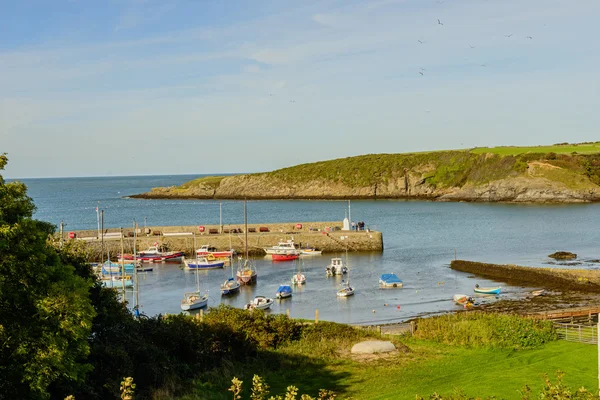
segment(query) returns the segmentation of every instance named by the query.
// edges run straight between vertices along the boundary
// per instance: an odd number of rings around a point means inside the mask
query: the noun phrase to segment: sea
[[[305,258],[300,263],[286,262],[273,263],[268,257],[254,260],[258,273],[257,286],[242,288],[240,293],[231,297],[220,297],[219,285],[233,273],[231,268],[199,272],[200,288],[209,292],[209,308],[222,303],[241,308],[257,294],[273,298],[279,285],[288,283],[295,270],[301,267],[307,278],[306,285],[295,288],[291,298],[275,302],[270,313],[290,313],[291,317],[313,319],[318,309],[319,319],[363,325],[401,322],[420,316],[443,313],[458,309],[451,299],[454,294],[473,294],[473,286],[502,286],[502,295],[475,297],[479,304],[505,299],[522,299],[536,287],[514,286],[451,270],[449,264],[453,258],[485,262],[514,264],[541,267],[556,267],[547,255],[560,250],[578,253],[578,265],[559,265],[560,267],[598,269],[600,254],[600,204],[575,204],[561,205],[446,202],[400,200],[306,201],[290,200],[267,200],[247,202],[248,223],[341,221],[349,214],[353,221],[364,221],[367,228],[383,232],[384,249],[382,253],[352,253],[348,254],[349,274],[342,277],[326,277],[325,270],[331,258],[346,254],[327,254]],[[97,228],[96,207],[104,211],[104,227],[132,227],[135,220],[141,226],[218,224],[221,208],[223,224],[243,224],[243,201],[183,200],[155,200],[133,199],[127,196],[148,191],[153,187],[179,185],[200,175],[175,175],[170,176],[139,176],[72,178],[22,179],[36,205],[35,218],[56,224],[65,223],[65,231]],[[180,264],[153,264],[153,271],[139,274],[139,287],[126,291],[125,297],[131,307],[137,294],[141,311],[148,315],[179,313],[183,293],[196,289],[196,272],[186,270]],[[402,289],[379,289],[379,275],[393,271],[405,283]],[[349,280],[356,294],[348,298],[338,298],[335,293],[342,283]]]

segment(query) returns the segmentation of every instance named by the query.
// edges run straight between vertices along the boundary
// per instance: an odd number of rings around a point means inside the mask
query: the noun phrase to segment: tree
[[[0,398],[37,398],[42,399],[50,397],[49,387],[60,382],[81,382],[91,367],[86,360],[90,350],[88,342],[95,313],[88,295],[95,280],[77,275],[73,266],[65,263],[59,253],[47,240],[56,228],[52,225],[32,218],[35,207],[31,198],[27,196],[26,186],[18,182],[6,183],[0,174],[0,377]],[[9,161],[5,154],[0,154],[0,172]]]

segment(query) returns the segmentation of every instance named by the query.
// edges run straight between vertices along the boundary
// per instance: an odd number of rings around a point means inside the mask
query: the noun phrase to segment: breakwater
[[[512,265],[494,264],[484,263],[462,260],[453,260],[450,265],[452,269],[475,274],[482,276],[505,281],[511,283],[524,283],[549,288],[590,292],[600,292],[600,271],[595,270],[542,268]]]
[[[342,223],[338,222],[310,222],[290,223],[248,224],[248,251],[253,256],[265,255],[264,248],[276,245],[280,242],[292,239],[300,247],[314,247],[326,253],[355,252],[383,252],[383,237],[381,232],[367,230],[357,231],[341,231]],[[157,243],[173,251],[184,251],[189,258],[195,254],[195,249],[205,244],[213,246],[220,250],[233,249],[240,254],[245,253],[245,235],[243,223],[238,225],[168,226],[157,226],[138,228],[137,237],[137,250],[143,250]],[[97,261],[101,259],[102,248],[112,256],[121,253],[121,237],[123,237],[123,246],[125,254],[133,252],[134,240],[134,228],[113,228],[104,230],[104,240],[99,240],[98,230],[73,231],[75,239],[68,239],[69,233],[64,233],[65,240],[74,240],[85,244],[85,251],[90,261]]]

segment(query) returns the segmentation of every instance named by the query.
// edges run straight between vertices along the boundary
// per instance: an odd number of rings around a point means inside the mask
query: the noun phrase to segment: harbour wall
[[[368,230],[354,231],[337,230],[343,225],[339,222],[316,222],[248,224],[248,251],[253,256],[265,255],[264,248],[276,245],[280,242],[293,239],[296,244],[302,247],[312,246],[326,253],[356,252],[383,252],[383,236],[381,232]],[[205,244],[213,246],[220,250],[234,248],[239,255],[245,252],[245,241],[244,224],[237,225],[204,225],[202,233],[199,226],[156,226],[138,228],[136,250],[143,250],[158,242],[173,251],[184,251],[188,257],[194,256],[196,249]],[[132,253],[134,244],[134,228],[113,228],[104,230],[104,241],[98,239],[98,230],[74,231],[76,239],[69,239],[69,233],[63,233],[64,240],[74,240],[85,244],[84,249],[90,261],[97,261],[101,259],[102,248],[113,257],[121,252],[121,237],[123,237],[123,249],[125,253]]]
[[[494,264],[484,263],[462,260],[453,260],[450,265],[452,269],[464,272],[476,274],[481,276],[505,281],[509,283],[523,283],[532,284],[540,287],[589,292],[600,292],[600,271],[594,270],[570,269],[528,267],[524,266]]]

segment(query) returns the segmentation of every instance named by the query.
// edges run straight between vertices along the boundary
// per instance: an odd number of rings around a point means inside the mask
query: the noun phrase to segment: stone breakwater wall
[[[600,292],[600,271],[594,270],[571,269],[543,268],[509,265],[492,264],[460,260],[454,260],[450,263],[452,269],[495,279],[518,283],[525,283],[541,287],[590,292]]]
[[[302,247],[314,247],[326,253],[343,253],[347,247],[349,252],[383,252],[383,236],[381,232],[367,230],[361,231],[344,231],[334,229],[341,227],[341,222],[309,222],[299,224],[303,227],[298,229],[296,223],[248,224],[248,245],[249,253],[254,256],[266,255],[263,248],[276,245],[282,241],[293,239],[296,244]],[[210,234],[210,230],[222,232],[218,225],[204,225],[204,232],[199,232],[199,226],[157,226],[141,228],[137,238],[137,250],[143,250],[157,243],[167,246],[171,251],[184,251],[189,258],[195,254],[195,249],[207,243],[221,251],[233,247],[239,255],[245,252],[245,241],[244,224],[223,226],[223,231],[229,230],[233,233],[224,233]],[[84,243],[89,261],[97,261],[101,259],[102,241],[97,239],[98,233],[95,229],[86,231],[75,231],[76,239],[66,239]],[[104,252],[109,252],[113,260],[121,251],[121,230],[117,229],[105,229]],[[123,229],[123,246],[125,253],[133,253],[133,228]],[[261,232],[259,228],[268,228],[268,232]]]

